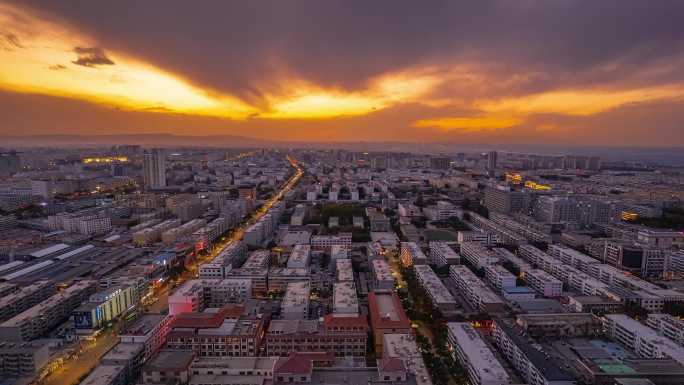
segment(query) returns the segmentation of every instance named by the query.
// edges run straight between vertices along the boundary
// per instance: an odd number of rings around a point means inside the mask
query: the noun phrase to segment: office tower
[[[523,207],[524,194],[522,192],[511,190],[511,188],[507,186],[488,186],[485,188],[484,203],[485,207],[491,211],[507,214],[514,212],[520,211]]]
[[[0,153],[0,176],[7,177],[13,174],[18,172],[20,169],[20,161],[19,157],[16,152],[11,152],[7,153]]]
[[[491,171],[495,170],[497,166],[497,159],[498,155],[496,151],[491,151],[488,153],[487,160],[487,169]]]
[[[163,151],[158,149],[155,149],[144,154],[144,181],[146,189],[159,189],[167,186],[166,181],[166,174],[165,155]]]
[[[449,157],[441,156],[437,156],[439,157],[434,157],[430,158],[430,167],[433,169],[438,169],[445,170],[449,168],[450,164],[450,159]]]

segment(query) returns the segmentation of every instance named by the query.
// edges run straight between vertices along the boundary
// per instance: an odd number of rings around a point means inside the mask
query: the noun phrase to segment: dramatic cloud
[[[13,35],[29,53],[0,52],[0,87],[7,90],[73,98],[122,109],[120,113],[140,111],[170,116],[189,125],[192,116],[218,118],[201,127],[185,127],[199,133],[223,130],[261,136],[343,139],[440,140],[474,140],[524,140],[548,142],[567,135],[568,130],[598,135],[628,124],[615,113],[631,114],[639,106],[648,106],[631,125],[649,127],[653,144],[668,136],[669,125],[654,115],[657,106],[680,104],[684,89],[684,2],[676,0],[648,2],[637,0],[572,0],[556,2],[491,0],[476,1],[432,0],[419,4],[406,0],[305,0],[294,2],[272,0],[209,2],[198,5],[179,0],[99,2],[80,0],[67,3],[37,0],[5,2],[0,1],[0,30]],[[86,68],[57,71],[54,63],[72,62]],[[63,54],[78,46],[76,60]],[[615,145],[632,139],[620,134]]]
[[[88,67],[94,67],[100,65],[114,65],[115,63],[110,59],[106,56],[104,50],[98,47],[75,47],[74,52],[78,55],[78,59],[71,62],[77,65]]]
[[[0,33],[0,48],[7,50],[12,50],[16,48],[24,48],[21,43],[19,39],[15,34],[11,33]]]

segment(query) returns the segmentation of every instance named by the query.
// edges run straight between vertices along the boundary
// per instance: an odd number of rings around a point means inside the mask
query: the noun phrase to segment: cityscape
[[[684,385],[684,78],[684,3],[674,1],[462,2],[353,1],[111,2],[0,1],[0,385]]]

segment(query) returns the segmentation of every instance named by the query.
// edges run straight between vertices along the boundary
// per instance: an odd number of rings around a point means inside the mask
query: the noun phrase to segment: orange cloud
[[[412,124],[413,127],[422,128],[438,128],[446,131],[457,130],[469,132],[482,130],[508,128],[522,123],[522,119],[519,118],[509,117],[483,116],[485,117],[448,117],[428,119],[418,120]]]

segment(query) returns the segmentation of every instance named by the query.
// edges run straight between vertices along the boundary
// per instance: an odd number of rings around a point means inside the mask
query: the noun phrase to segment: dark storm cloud
[[[96,47],[75,47],[74,51],[78,56],[77,60],[71,62],[74,64],[79,65],[87,67],[93,67],[101,65],[114,65],[115,63],[110,59],[106,55],[103,49]]]
[[[29,0],[35,9],[64,20],[98,39],[100,45],[146,59],[208,88],[235,93],[256,101],[263,92],[279,92],[284,77],[296,77],[321,85],[352,89],[363,86],[369,78],[390,71],[416,66],[440,65],[446,67],[461,63],[476,63],[495,79],[511,79],[512,74],[534,74],[511,82],[505,92],[518,93],[547,90],[560,85],[586,86],[623,81],[664,83],[684,80],[684,74],[674,66],[667,67],[668,60],[684,56],[684,1],[673,0],[651,1],[634,0],[502,1],[430,1],[422,2],[395,0],[209,1],[194,3],[179,0],[95,2],[86,0],[64,2]],[[637,73],[653,66],[660,66],[644,79]]]

